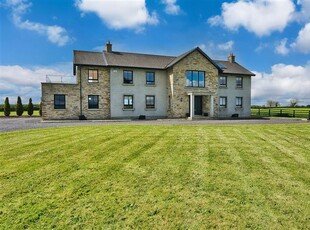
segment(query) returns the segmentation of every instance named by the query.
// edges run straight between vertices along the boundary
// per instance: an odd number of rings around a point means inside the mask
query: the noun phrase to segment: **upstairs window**
[[[227,107],[227,97],[220,97],[219,100],[220,107],[225,108]]]
[[[147,95],[146,98],[146,109],[154,109],[155,107],[155,96],[151,95]]]
[[[222,87],[227,87],[227,76],[220,76],[219,81],[219,86]]]
[[[146,85],[155,85],[155,72],[146,72]]]
[[[236,107],[238,107],[242,108],[243,104],[243,98],[241,97],[236,97]]]
[[[98,70],[94,69],[89,69],[88,72],[88,82],[98,82]]]
[[[133,109],[133,95],[124,95],[123,100],[123,108],[126,109]]]
[[[65,95],[61,94],[55,94],[54,97],[54,109],[64,109],[66,108]]]
[[[243,77],[236,77],[236,88],[243,88]]]
[[[124,70],[123,73],[123,83],[126,84],[133,84],[133,71]]]
[[[88,98],[88,109],[98,109],[99,107],[99,96],[97,95],[89,95]]]
[[[186,71],[186,86],[189,87],[205,87],[205,72],[203,71],[193,71],[190,70]]]

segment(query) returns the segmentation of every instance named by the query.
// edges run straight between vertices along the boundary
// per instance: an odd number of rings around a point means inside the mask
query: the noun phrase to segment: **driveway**
[[[227,125],[238,125],[261,124],[280,124],[303,123],[309,123],[309,121],[300,119],[275,118],[269,119],[244,119],[222,120],[195,120],[191,121],[186,119],[169,119],[147,120],[90,120],[82,121],[76,120],[46,121],[42,121],[42,119],[37,117],[27,118],[29,117],[8,117],[10,118],[0,117],[0,132],[5,132],[9,131],[22,130],[32,129],[53,127],[74,126],[86,126],[97,125],[120,124],[126,124],[139,125],[143,124],[152,125],[159,125],[163,124],[170,125],[212,125],[216,124]]]

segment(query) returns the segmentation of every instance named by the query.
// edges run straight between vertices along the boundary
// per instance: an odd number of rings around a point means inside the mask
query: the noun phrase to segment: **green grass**
[[[197,126],[106,125],[102,126],[56,128],[0,133],[0,229],[20,229],[24,228],[37,229],[49,228],[64,229],[89,229],[93,228],[116,229],[167,229],[242,228],[261,229],[310,229],[310,127],[309,123],[289,125]]]
[[[32,117],[33,116],[39,116],[39,110],[35,110],[34,109]],[[17,117],[16,113],[15,111],[11,111],[10,116],[11,117]],[[24,117],[29,117],[28,113],[26,112],[28,111],[24,111],[22,115]],[[4,112],[0,112],[0,117],[3,117],[4,116]]]
[[[276,108],[252,108],[251,110],[251,114],[254,118],[256,116],[269,117],[288,117],[305,118],[309,118],[309,114],[310,108],[297,108],[283,107],[280,107]]]

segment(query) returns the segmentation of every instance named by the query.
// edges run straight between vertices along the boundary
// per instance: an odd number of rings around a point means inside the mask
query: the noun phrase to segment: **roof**
[[[221,68],[223,72],[221,73],[226,74],[233,74],[244,75],[255,76],[255,74],[245,68],[236,62],[230,63],[232,62],[219,60],[214,60],[215,63]]]
[[[254,76],[254,74],[237,63],[231,63],[227,61],[213,60],[207,55],[198,47],[188,51],[176,57],[172,56],[168,56],[136,53],[118,52],[114,51],[110,52],[105,52],[107,51],[100,52],[80,51],[74,50],[74,62],[73,60],[74,67],[78,65],[104,66],[119,67],[135,68],[158,69],[166,69],[173,66],[186,57],[192,53],[197,50],[199,52],[207,59],[221,72],[228,74],[237,74]],[[74,70],[75,75],[75,67]]]

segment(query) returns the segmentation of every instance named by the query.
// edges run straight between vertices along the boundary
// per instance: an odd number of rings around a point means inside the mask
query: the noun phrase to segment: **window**
[[[220,107],[226,108],[227,106],[227,97],[222,97],[218,98],[220,99],[219,104],[220,102]]]
[[[98,70],[93,69],[89,69],[88,72],[88,82],[98,82]]]
[[[189,87],[205,87],[205,72],[201,71],[186,71],[186,86]]]
[[[54,97],[54,109],[65,109],[65,95],[55,94]]]
[[[236,77],[236,88],[243,88],[243,78],[241,77]]]
[[[225,76],[220,76],[219,83],[220,86],[223,87],[227,87],[227,77]]]
[[[89,95],[88,98],[88,109],[98,109],[99,107],[99,96],[97,95]]]
[[[146,109],[154,109],[155,107],[155,96],[149,95],[147,95],[146,98]]]
[[[123,73],[123,83],[126,84],[133,84],[133,71],[124,70]]]
[[[236,107],[238,107],[242,108],[243,102],[243,98],[241,97],[236,97]]]
[[[155,85],[155,72],[146,72],[146,85]]]
[[[123,100],[123,105],[124,109],[133,109],[133,95],[124,95]]]

